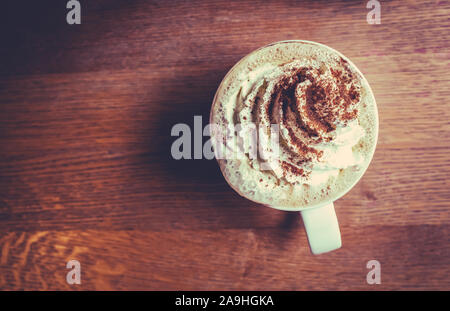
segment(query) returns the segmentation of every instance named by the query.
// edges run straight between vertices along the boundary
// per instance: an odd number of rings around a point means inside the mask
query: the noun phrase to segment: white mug
[[[339,55],[350,63],[350,64],[360,75],[362,80],[366,81],[368,95],[372,97],[374,108],[376,112],[374,122],[375,138],[371,154],[368,157],[365,167],[360,168],[360,173],[359,177],[345,189],[336,195],[327,202],[321,202],[320,204],[296,208],[264,205],[279,210],[300,212],[303,220],[310,247],[312,253],[316,255],[339,249],[342,245],[340,230],[334,207],[334,201],[340,198],[353,188],[363,175],[367,169],[372,159],[378,139],[378,116],[375,98],[369,84],[362,73],[359,70],[350,60],[341,53],[325,45],[315,42],[303,40],[288,40],[284,41],[275,42],[260,48],[257,51],[267,46],[292,42],[297,42],[312,43],[326,48]],[[217,91],[213,101],[213,105],[215,104],[217,95],[227,77],[239,63],[243,61],[255,51],[253,51],[239,61],[227,74],[222,81]],[[227,181],[231,187],[239,193],[228,180]]]

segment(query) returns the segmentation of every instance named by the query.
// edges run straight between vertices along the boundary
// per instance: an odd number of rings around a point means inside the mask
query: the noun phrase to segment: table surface
[[[450,289],[450,214],[450,112],[450,42],[450,1],[381,1],[381,25],[368,25],[366,1],[158,1],[102,1],[81,2],[81,25],[67,25],[65,1],[54,1],[7,4],[1,21],[0,78],[0,289],[37,290],[323,290]],[[378,103],[380,119],[379,143],[372,164],[362,179],[346,196],[335,203],[344,245],[336,252],[315,256],[310,253],[300,215],[266,208],[241,198],[226,184],[214,160],[175,160],[171,158],[171,127],[178,122],[193,125],[194,115],[201,115],[206,125],[212,99],[220,81],[233,64],[250,51],[268,43],[287,39],[304,39],[324,43],[340,51],[354,61],[370,82]],[[81,262],[81,285],[68,285],[66,264],[71,258]],[[368,260],[378,260],[381,265],[381,285],[367,285]]]

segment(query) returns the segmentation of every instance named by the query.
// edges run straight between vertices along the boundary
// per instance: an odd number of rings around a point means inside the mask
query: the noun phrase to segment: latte
[[[210,122],[220,128],[238,125],[245,127],[253,124],[269,137],[275,134],[270,130],[274,124],[278,128],[276,157],[272,156],[264,157],[264,151],[268,154],[275,150],[269,139],[258,141],[265,144],[258,156],[254,157],[248,147],[251,135],[240,135],[241,144],[231,152],[240,156],[233,158],[218,158],[221,171],[232,188],[246,198],[265,205],[286,208],[305,208],[335,199],[351,188],[359,179],[367,168],[375,149],[378,121],[375,99],[367,82],[355,65],[340,53],[323,45],[305,41],[286,41],[272,44],[255,51],[245,57],[234,66],[223,80],[215,96],[211,112]],[[214,146],[219,145],[221,137],[212,131],[211,136]]]

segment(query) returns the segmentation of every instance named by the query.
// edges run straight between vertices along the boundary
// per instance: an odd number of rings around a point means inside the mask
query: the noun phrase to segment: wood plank
[[[193,230],[169,230],[159,231],[137,230],[109,230],[11,232],[1,238],[2,252],[0,271],[0,288],[19,289],[74,289],[66,283],[66,263],[74,258],[81,263],[81,284],[74,288],[86,290],[158,290],[162,288],[172,290],[235,290],[245,288],[251,290],[313,290],[318,288],[330,290],[358,290],[439,289],[448,285],[448,275],[450,271],[448,264],[449,249],[448,244],[439,245],[435,243],[449,234],[449,226],[370,226],[355,228],[343,226],[344,248],[328,254],[311,256],[302,226],[296,214],[290,214],[278,227],[265,229]],[[373,259],[380,260],[382,275],[381,284],[375,286],[366,284],[367,262]]]

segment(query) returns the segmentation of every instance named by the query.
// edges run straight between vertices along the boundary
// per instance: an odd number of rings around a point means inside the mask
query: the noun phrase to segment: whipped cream
[[[245,133],[240,136],[241,142],[235,153],[241,153],[240,160],[248,163],[248,170],[242,169],[241,174],[246,175],[244,179],[252,178],[252,174],[258,172],[253,178],[262,180],[261,176],[269,177],[273,176],[280,181],[295,185],[309,184],[314,186],[327,183],[330,177],[337,177],[341,169],[361,165],[365,160],[355,147],[366,133],[358,121],[357,114],[360,101],[360,87],[358,79],[343,60],[335,63],[322,62],[312,59],[303,59],[281,64],[266,63],[248,72],[242,72],[238,79],[242,83],[223,105],[226,109],[225,114],[228,123],[239,124],[244,127],[253,123],[270,136],[274,134],[269,130],[274,124],[279,126],[279,146],[274,146],[268,138],[259,137],[259,142],[264,144],[261,150],[261,157],[251,157],[249,151],[241,146],[249,146],[251,137]],[[274,149],[279,151],[274,155]]]

